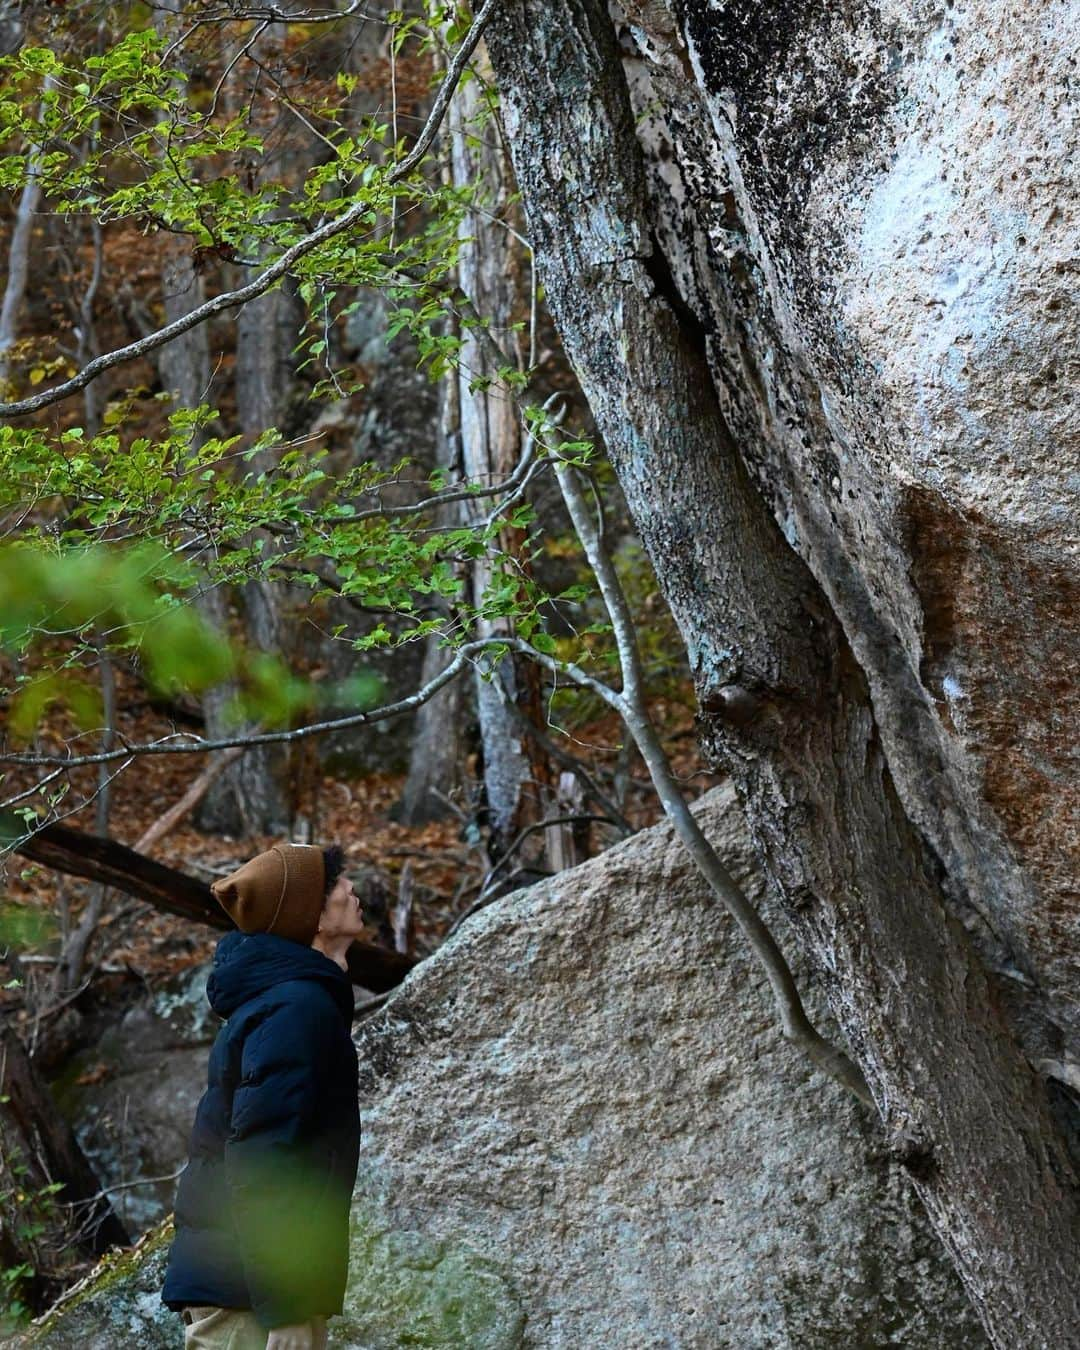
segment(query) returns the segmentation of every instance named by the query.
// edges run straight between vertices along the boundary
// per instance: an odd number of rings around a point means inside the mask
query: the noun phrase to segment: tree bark
[[[529,313],[523,253],[513,201],[513,169],[495,119],[478,128],[477,120],[486,105],[478,78],[461,85],[450,108],[447,126],[453,182],[463,189],[480,186],[475,207],[464,220],[458,279],[501,350],[521,367],[524,363],[520,336],[511,326]],[[502,856],[522,830],[555,810],[551,767],[538,743],[524,735],[507,704],[512,703],[536,725],[544,724],[537,668],[525,659],[508,654],[491,680],[477,676],[475,688],[483,756],[484,787],[493,856]],[[498,376],[492,348],[473,327],[463,328],[460,367],[448,378],[456,379],[463,472],[470,481],[489,484],[509,478],[521,460],[523,430],[515,402]],[[506,528],[491,552],[520,559],[525,537],[523,530]],[[492,576],[492,557],[477,559],[473,569],[474,602],[478,602]],[[530,834],[523,862],[543,863],[547,854],[545,831]],[[513,631],[507,620],[491,619],[477,624],[479,637]],[[482,42],[472,62],[480,78],[489,82],[493,73]],[[486,387],[469,389],[477,377],[489,381]],[[482,517],[491,506],[484,500],[478,514]]]
[[[25,184],[20,197],[8,252],[7,278],[0,315],[0,387],[6,387],[10,374],[8,354],[18,336],[18,324],[22,311],[29,268],[29,256],[33,222],[41,194],[40,184],[34,175]]]
[[[7,1267],[26,1261],[35,1268],[25,1292],[40,1310],[58,1290],[49,1286],[48,1255],[60,1256],[73,1246],[88,1256],[99,1256],[115,1245],[128,1246],[129,1237],[106,1197],[97,1198],[101,1187],[67,1122],[62,1117],[20,1041],[11,1029],[0,1025],[0,1171],[6,1183],[0,1227],[0,1258]],[[29,1202],[26,1198],[52,1182],[64,1185],[39,1215],[29,1214],[32,1228],[41,1223],[44,1230],[36,1235],[20,1233],[19,1215]]]
[[[164,387],[175,396],[177,407],[194,408],[212,399],[209,325],[204,323],[189,330],[160,349],[158,364]],[[248,802],[249,792],[260,793],[259,779],[248,762],[230,765],[212,784],[195,814],[200,828],[239,836],[258,813]],[[166,323],[170,323],[187,315],[206,300],[204,276],[194,265],[193,242],[183,235],[165,237],[161,279]],[[226,683],[206,691],[202,699],[206,728],[215,737],[233,728],[226,715],[236,689]],[[205,592],[195,601],[202,616],[224,638],[230,622],[230,597],[228,588],[220,587]],[[154,20],[165,36],[175,36],[183,0],[164,0]]]
[[[626,497],[687,643],[701,699],[706,740],[732,772],[764,864],[827,982],[831,1003],[874,1096],[890,1146],[905,1164],[994,1344],[1025,1348],[1071,1344],[1080,1315],[1075,1273],[1080,1257],[1076,1177],[1045,1105],[1043,1090],[1006,1029],[965,934],[944,910],[937,861],[907,819],[896,794],[871,708],[867,682],[820,587],[788,544],[746,473],[722,415],[707,361],[705,333],[677,291],[648,217],[645,180],[614,29],[598,0],[509,0],[488,36],[545,296],[616,467]]]
[[[10,373],[8,354],[18,338],[18,326],[22,313],[29,274],[29,263],[34,221],[41,196],[41,189],[37,174],[39,152],[36,146],[31,154],[28,177],[20,196],[8,250],[7,277],[0,309],[0,391],[8,384]],[[49,91],[55,87],[55,76],[47,75],[43,87]],[[3,26],[7,27],[9,20],[4,15]]]
[[[465,761],[468,742],[468,725],[471,715],[468,680],[461,678],[452,681],[418,710],[411,745],[409,768],[396,816],[401,823],[413,826],[444,818],[450,810],[447,803],[465,783]],[[421,686],[437,677],[453,659],[452,649],[440,646],[438,636],[427,638],[420,678]]]
[[[476,693],[465,679],[454,680],[418,710],[410,742],[409,768],[397,816],[403,824],[418,825],[447,816],[455,794],[462,790],[468,781],[467,758],[471,737],[468,725],[476,720],[473,702]],[[461,417],[461,385],[456,372],[451,370],[441,382],[437,462],[455,478],[462,474]],[[420,681],[422,686],[437,676],[452,661],[452,650],[443,646],[438,633],[426,638]],[[463,518],[458,503],[442,508],[453,521]],[[444,174],[449,175],[451,166],[445,165]]]
[[[55,971],[54,993],[57,997],[76,988],[82,976],[86,955],[99,923],[108,893],[106,884],[99,882],[94,885],[75,930],[66,935]],[[116,679],[110,656],[105,650],[99,650],[104,725],[99,748],[107,753],[114,745],[116,717]],[[111,781],[108,764],[100,764],[98,768],[98,787],[95,805],[95,832],[100,836],[107,835],[111,802]]]
[[[288,279],[242,306],[236,320],[235,398],[239,429],[253,440],[272,425],[285,431],[296,384],[290,353],[298,340],[303,311],[293,283]],[[286,834],[292,829],[295,803],[289,788],[289,746],[254,746],[242,764],[230,766],[206,796],[198,814],[202,826],[231,834]],[[281,613],[283,587],[251,580],[236,595],[245,638],[261,650],[278,656],[286,650]],[[255,184],[265,173],[289,179],[297,169],[289,154],[290,143],[287,139],[270,157],[246,166]],[[254,60],[273,63],[275,45],[282,40],[282,30],[272,23],[261,30],[251,53]],[[206,701],[207,731],[212,735],[222,734],[231,689]],[[266,123],[282,114],[280,108],[259,95],[262,106],[252,114],[256,129],[271,133]],[[279,453],[273,449],[261,452],[249,465],[252,472],[273,469]],[[250,93],[240,79],[249,69],[245,63],[235,72],[233,98],[241,103]]]

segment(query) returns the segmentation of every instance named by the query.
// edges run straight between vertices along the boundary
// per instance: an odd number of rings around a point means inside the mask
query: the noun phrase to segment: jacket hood
[[[222,1018],[227,1018],[240,1006],[278,984],[299,979],[308,979],[322,983],[330,990],[347,1018],[351,1020],[354,1008],[352,989],[348,977],[336,963],[319,951],[288,939],[264,932],[252,933],[230,932],[220,939],[215,952],[213,968],[207,984],[207,998],[214,1011]]]

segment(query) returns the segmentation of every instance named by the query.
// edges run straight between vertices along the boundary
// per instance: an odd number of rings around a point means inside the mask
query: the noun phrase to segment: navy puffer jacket
[[[274,935],[231,933],[219,940],[207,991],[211,1007],[226,1020],[214,1043],[209,1062],[207,1090],[199,1104],[190,1144],[190,1160],[180,1179],[176,1204],[176,1232],[161,1297],[175,1311],[189,1304],[251,1309],[266,1329],[341,1312],[347,1275],[349,1207],[357,1169],[360,1131],[357,1092],[357,1059],[350,1032],[353,1002],[349,978],[332,960],[313,949]]]

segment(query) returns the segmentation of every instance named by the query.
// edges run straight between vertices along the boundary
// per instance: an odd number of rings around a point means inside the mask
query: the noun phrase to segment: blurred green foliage
[[[0,948],[14,948],[18,950],[34,950],[44,945],[56,935],[56,921],[49,912],[26,904],[14,902],[1,902],[0,907]]]

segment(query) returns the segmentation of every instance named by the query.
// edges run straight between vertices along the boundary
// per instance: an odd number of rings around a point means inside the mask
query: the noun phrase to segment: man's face
[[[357,936],[363,931],[364,923],[359,900],[355,893],[351,880],[343,874],[335,884],[326,899],[320,921],[319,930],[324,937]]]

